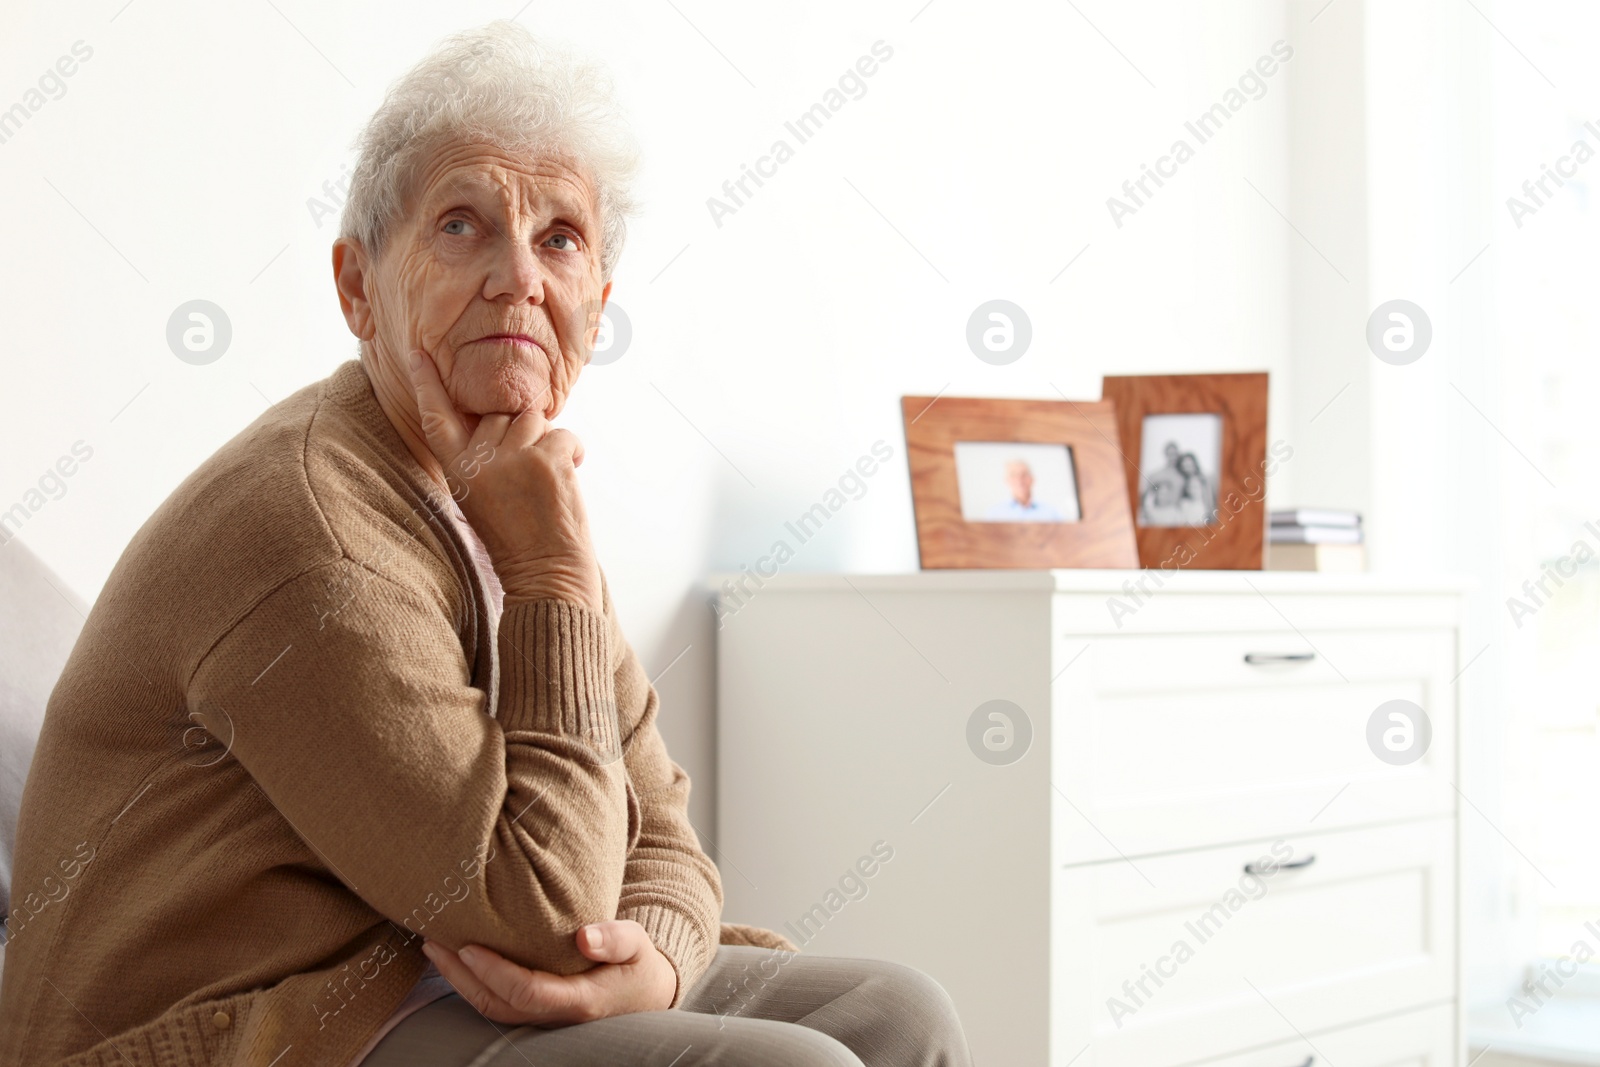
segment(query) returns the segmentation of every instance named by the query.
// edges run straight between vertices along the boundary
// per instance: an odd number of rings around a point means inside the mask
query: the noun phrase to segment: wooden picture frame
[[[1147,568],[1261,569],[1267,520],[1266,508],[1268,376],[1265,372],[1196,375],[1110,376],[1103,378],[1103,399],[1113,403],[1118,424],[1130,510],[1134,519],[1140,565]],[[1159,446],[1162,454],[1145,454]]]
[[[921,568],[1131,568],[1137,565],[1137,552],[1117,441],[1117,423],[1110,403],[1037,400],[904,396],[901,400]]]

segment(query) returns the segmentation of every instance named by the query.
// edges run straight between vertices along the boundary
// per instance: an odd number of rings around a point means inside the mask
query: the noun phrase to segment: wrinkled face
[[[1033,478],[1030,467],[1026,463],[1014,462],[1007,466],[1006,471],[1007,483],[1014,499],[1019,503],[1026,504],[1030,501]]]
[[[379,349],[403,361],[414,347],[430,353],[457,410],[473,414],[539,409],[552,418],[561,410],[591,351],[602,301],[599,212],[590,185],[583,176],[552,155],[518,156],[492,146],[460,143],[442,146],[421,162],[401,220],[393,227],[374,268],[370,294]]]

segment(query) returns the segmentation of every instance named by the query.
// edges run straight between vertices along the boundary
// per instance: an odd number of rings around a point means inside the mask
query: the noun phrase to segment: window
[[[1487,506],[1499,501],[1504,532],[1500,585],[1488,593],[1505,604],[1495,639],[1505,657],[1499,699],[1507,707],[1504,832],[1524,857],[1508,852],[1517,887],[1510,905],[1517,943],[1531,962],[1570,956],[1579,941],[1600,956],[1600,850],[1593,847],[1600,824],[1600,444],[1600,185],[1600,98],[1589,48],[1600,29],[1600,10],[1573,0],[1520,9],[1502,4],[1491,10],[1498,27],[1523,48],[1495,47],[1489,121],[1496,217],[1492,221],[1492,283],[1501,394],[1495,422],[1517,451],[1483,478]]]

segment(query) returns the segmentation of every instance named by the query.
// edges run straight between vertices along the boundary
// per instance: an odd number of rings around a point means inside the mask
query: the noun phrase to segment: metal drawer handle
[[[1308,867],[1316,861],[1316,855],[1312,854],[1301,860],[1279,864],[1273,870],[1292,870]],[[1244,865],[1244,872],[1251,875],[1270,876],[1271,872],[1258,868],[1254,862]]]
[[[1251,665],[1258,665],[1274,663],[1299,663],[1313,661],[1316,657],[1315,652],[1303,652],[1301,653],[1273,654],[1269,653],[1246,653],[1243,658],[1245,663]]]

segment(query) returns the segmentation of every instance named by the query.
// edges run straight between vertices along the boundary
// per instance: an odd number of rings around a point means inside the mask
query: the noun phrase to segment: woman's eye
[[[569,234],[559,233],[550,237],[550,241],[561,241],[566,243],[558,247],[564,250],[576,250],[577,246],[576,242]]]
[[[457,217],[446,222],[443,228],[446,233],[454,235],[465,235],[471,231],[471,226],[463,219]]]

